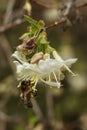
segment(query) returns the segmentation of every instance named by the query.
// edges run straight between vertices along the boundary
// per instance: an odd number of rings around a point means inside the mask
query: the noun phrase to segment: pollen
[[[22,72],[18,72],[18,76],[20,77],[24,75]]]
[[[34,77],[33,76],[30,80],[32,85],[33,84],[36,82],[36,81]]]

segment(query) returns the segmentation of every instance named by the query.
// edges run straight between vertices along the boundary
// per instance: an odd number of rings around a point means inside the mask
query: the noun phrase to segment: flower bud
[[[16,50],[19,51],[24,51],[25,49],[23,44],[18,46],[17,46]]]
[[[31,64],[37,63],[39,60],[43,59],[43,52],[38,52],[40,53],[36,53],[31,59]]]
[[[25,49],[26,49],[30,50],[35,48],[35,43],[34,39],[28,39],[26,42],[25,47],[24,45]]]

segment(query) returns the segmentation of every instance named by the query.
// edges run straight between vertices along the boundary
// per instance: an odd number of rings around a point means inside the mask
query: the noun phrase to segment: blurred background
[[[26,32],[28,23],[24,21],[23,16],[25,14],[29,15],[37,20],[43,19],[47,25],[59,19],[58,14],[58,9],[61,4],[62,0],[37,0],[35,1],[43,3],[46,5],[55,5],[55,8],[46,8],[32,1],[26,5],[27,1],[23,0],[0,0],[0,130],[87,130],[87,56],[87,6],[79,9],[80,13],[79,12],[80,22],[75,22],[75,24],[71,26],[72,25],[65,25],[65,28],[63,25],[57,26],[48,30],[47,29],[48,38],[54,48],[56,48],[59,53],[64,59],[76,57],[79,60],[72,67],[73,72],[77,73],[79,75],[76,77],[74,77],[69,74],[65,74],[65,78],[62,82],[63,86],[59,89],[57,89],[46,87],[42,84],[38,84],[38,94],[36,98],[33,102],[33,109],[26,109],[22,102],[20,101],[19,92],[17,88],[16,73],[15,75],[16,70],[12,60],[11,54],[15,51],[17,45],[18,45],[22,42],[18,39],[22,34]],[[87,2],[87,0],[77,0],[76,3],[77,5],[82,3]],[[66,2],[71,2],[70,0]],[[67,1],[63,1],[63,3],[65,2]]]

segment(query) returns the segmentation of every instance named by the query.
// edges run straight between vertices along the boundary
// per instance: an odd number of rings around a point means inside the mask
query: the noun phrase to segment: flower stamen
[[[57,83],[58,85],[59,83],[57,79],[56,74],[53,72],[54,77]],[[61,86],[57,87],[60,88],[60,87]]]

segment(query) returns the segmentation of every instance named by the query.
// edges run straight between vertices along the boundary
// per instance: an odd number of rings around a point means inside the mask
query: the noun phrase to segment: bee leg
[[[28,95],[28,94],[24,96],[24,105],[28,108],[32,108],[33,106],[33,105],[31,101],[31,95]]]
[[[32,89],[32,94],[34,97],[37,96],[37,91],[33,91]]]
[[[27,104],[28,109],[29,108],[32,108],[33,106],[32,102],[31,101],[30,99]]]

